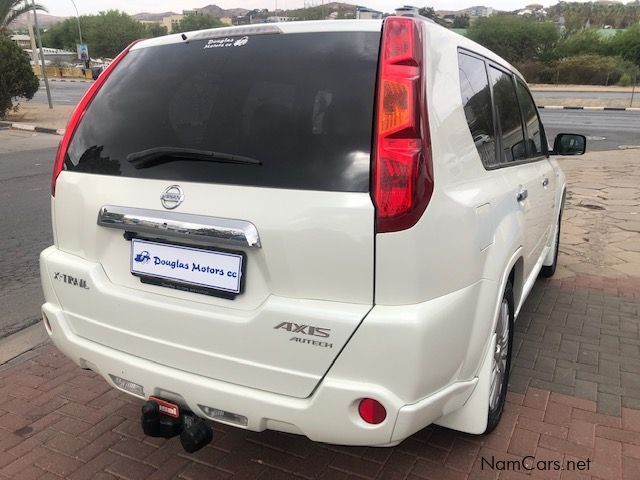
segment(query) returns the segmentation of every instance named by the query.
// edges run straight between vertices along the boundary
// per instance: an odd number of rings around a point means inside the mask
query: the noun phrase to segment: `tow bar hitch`
[[[213,431],[206,422],[189,411],[180,409],[179,406],[155,397],[151,397],[142,407],[141,423],[145,436],[171,438],[180,435],[181,444],[186,452],[193,453],[199,450],[211,442],[213,437]]]

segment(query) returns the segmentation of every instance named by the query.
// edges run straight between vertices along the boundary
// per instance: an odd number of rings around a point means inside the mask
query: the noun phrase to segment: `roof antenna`
[[[181,34],[181,38],[185,41],[187,40],[187,36],[183,33]]]

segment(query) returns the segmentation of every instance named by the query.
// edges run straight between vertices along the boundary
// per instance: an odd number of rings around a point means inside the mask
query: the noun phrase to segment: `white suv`
[[[500,419],[508,382],[513,321],[539,274],[554,274],[566,180],[550,154],[582,154],[586,143],[581,135],[560,134],[551,153],[533,100],[521,75],[504,60],[473,42],[418,16],[394,16],[383,20],[300,22],[214,29],[145,40],[129,47],[107,68],[77,106],[59,148],[53,173],[52,205],[55,245],[42,252],[40,260],[44,293],[43,320],[54,343],[80,366],[97,372],[113,386],[147,401],[142,420],[146,433],[169,437],[198,426],[202,439],[192,450],[208,442],[204,418],[258,431],[269,429],[298,433],[318,441],[352,445],[394,445],[433,422],[472,434],[491,431]]]

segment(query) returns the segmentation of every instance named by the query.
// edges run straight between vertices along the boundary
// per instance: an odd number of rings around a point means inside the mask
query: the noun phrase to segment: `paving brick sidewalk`
[[[198,479],[234,478],[414,479],[493,479],[541,477],[567,479],[640,479],[640,371],[639,338],[640,278],[608,278],[586,275],[578,275],[557,280],[539,281],[524,306],[517,327],[512,381],[504,417],[495,432],[487,436],[464,435],[439,427],[428,427],[394,448],[338,447],[314,443],[302,437],[272,432],[254,433],[216,424],[213,443],[194,455],[184,454],[177,438],[166,440],[144,437],[139,422],[141,402],[111,389],[99,376],[76,367],[51,345],[44,346],[0,369],[0,478],[16,479],[167,478]],[[556,465],[565,467],[571,462],[588,462],[588,471],[555,470]],[[527,463],[515,472],[516,463],[527,457]]]
[[[496,431],[485,437],[460,434],[440,427],[428,427],[394,448],[338,447],[314,443],[302,437],[272,432],[254,433],[216,424],[213,443],[194,455],[183,453],[177,438],[167,440],[144,437],[139,424],[141,402],[113,390],[94,373],[80,370],[51,345],[37,349],[0,371],[0,478],[18,479],[165,478],[204,479],[229,478],[288,478],[465,479],[528,478],[526,474],[549,478],[577,479],[596,478],[607,480],[619,478],[636,479],[640,470],[640,410],[625,407],[625,390],[604,395],[597,386],[608,385],[597,373],[609,341],[585,335],[584,329],[593,328],[588,316],[578,327],[567,321],[571,304],[585,315],[591,298],[617,298],[616,315],[623,309],[637,336],[638,317],[621,305],[637,306],[640,299],[625,286],[596,287],[597,278],[577,277],[572,281],[541,281],[523,311],[526,327],[520,330],[514,369],[515,380],[503,419]],[[582,393],[579,381],[581,366],[593,363],[595,391],[587,389],[596,401],[555,392],[573,388],[570,393]],[[625,366],[634,364],[623,357],[616,361],[616,378],[612,370],[606,378],[624,385]],[[601,356],[581,364],[580,345],[592,345]],[[516,463],[528,456],[525,467],[544,467],[552,470],[514,471]],[[581,471],[553,470],[572,461],[590,470]],[[563,367],[560,362],[568,351],[572,367]],[[599,413],[610,408],[609,403],[615,404],[615,415]],[[630,393],[633,405],[636,398],[635,390]],[[577,327],[584,331],[569,334]],[[565,373],[564,369],[577,372],[573,375]],[[535,383],[549,389],[533,387]]]

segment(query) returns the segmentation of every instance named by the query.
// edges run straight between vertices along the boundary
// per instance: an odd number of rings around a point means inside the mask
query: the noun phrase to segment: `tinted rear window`
[[[96,96],[72,140],[65,165],[67,169],[82,172],[145,178],[300,189],[343,191],[368,191],[375,83],[380,34],[375,32],[319,33],[254,35],[236,43],[241,37],[230,37],[231,41],[215,48],[206,40],[133,50],[125,57]],[[159,147],[198,149],[257,159],[262,165],[240,165],[182,158],[145,163],[127,161],[131,154]]]

